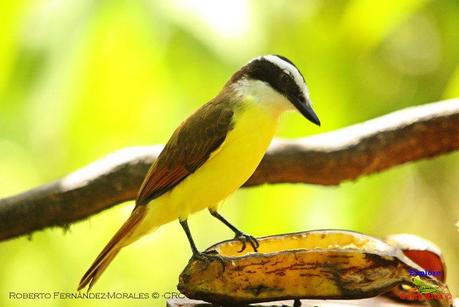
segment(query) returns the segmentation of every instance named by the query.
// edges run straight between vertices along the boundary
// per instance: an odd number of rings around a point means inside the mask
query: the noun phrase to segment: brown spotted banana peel
[[[355,299],[371,297],[384,293],[402,284],[414,286],[413,278],[409,274],[409,269],[423,270],[405,256],[400,250],[378,239],[357,232],[338,230],[317,230],[258,238],[260,245],[256,253],[249,246],[240,254],[241,242],[234,240],[225,241],[208,248],[205,252],[208,256],[207,261],[192,257],[179,278],[178,289],[189,298],[198,299],[221,304],[243,304],[290,299]],[[422,282],[442,293],[449,293],[447,287],[430,276],[421,277]],[[452,303],[447,299],[428,302],[437,306],[448,306]]]

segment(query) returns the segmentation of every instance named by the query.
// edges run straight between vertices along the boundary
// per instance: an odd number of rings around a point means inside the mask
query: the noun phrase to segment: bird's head
[[[302,115],[315,124],[320,126],[320,121],[313,110],[307,87],[304,78],[298,68],[287,58],[279,55],[266,55],[255,58],[235,73],[229,82],[237,91],[241,93],[260,97],[260,101],[273,104],[273,100],[277,106],[282,105],[284,109],[297,109]]]

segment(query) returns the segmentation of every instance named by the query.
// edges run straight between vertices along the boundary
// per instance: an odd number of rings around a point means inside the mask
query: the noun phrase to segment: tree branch
[[[258,168],[244,186],[252,186],[267,183],[306,183],[326,185],[336,185],[346,180],[351,180],[411,161],[427,158],[459,149],[459,98],[406,109],[359,124],[335,131],[311,137],[293,140],[277,140],[273,142]],[[135,197],[138,189],[148,168],[160,151],[163,146],[125,148],[105,157],[57,181],[8,198],[0,199],[0,241],[16,237],[51,226],[65,226]]]

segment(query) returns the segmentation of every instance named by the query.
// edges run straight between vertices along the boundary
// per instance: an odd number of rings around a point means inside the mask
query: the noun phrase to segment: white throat
[[[267,110],[275,114],[279,115],[285,111],[294,110],[294,107],[287,98],[280,94],[267,83],[259,80],[246,79],[244,78],[231,85],[232,89],[234,90],[236,95],[240,96],[240,99],[245,99],[249,98]]]

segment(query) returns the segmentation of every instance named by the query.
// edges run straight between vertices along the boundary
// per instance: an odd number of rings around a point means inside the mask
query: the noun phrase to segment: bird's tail
[[[107,267],[118,253],[121,248],[133,242],[138,237],[135,232],[146,213],[146,206],[137,206],[133,211],[131,215],[128,219],[116,233],[97,257],[82,278],[78,287],[78,291],[84,288],[89,284],[88,291],[89,291]]]

